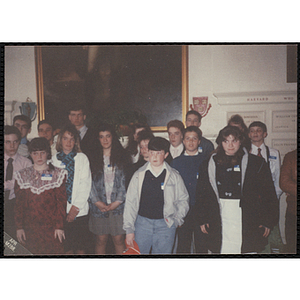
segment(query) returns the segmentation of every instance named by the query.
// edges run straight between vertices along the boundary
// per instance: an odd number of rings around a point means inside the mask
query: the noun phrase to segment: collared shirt
[[[266,146],[264,143],[258,147],[253,144],[251,146],[251,154],[257,155],[258,153],[258,148],[260,148],[262,157],[264,158],[267,163],[269,162],[270,169],[276,192],[278,199],[279,199],[282,193],[283,193],[279,186],[280,170],[281,164],[279,151],[275,149],[269,148],[269,153],[270,151],[269,157],[267,157],[267,151]]]
[[[59,136],[55,135],[57,136],[54,136],[53,142],[51,146],[51,154],[52,156],[57,154],[56,146],[57,142],[57,137]]]
[[[195,154],[191,155],[189,154],[185,151],[184,150],[184,155],[187,156],[196,156],[200,153],[199,152],[198,150]]]
[[[29,156],[28,146],[26,144],[20,144],[18,148],[18,149],[17,153],[22,156],[28,158],[26,157],[30,157]]]
[[[264,158],[266,162],[268,162],[267,153],[266,147],[264,143],[258,147],[256,145],[252,144],[251,147],[251,152],[252,154],[257,156],[258,152],[258,148],[262,149],[261,150],[261,154],[263,158]]]
[[[162,167],[162,168],[160,172],[157,174],[155,173],[151,165],[151,163],[149,163],[146,169],[146,171],[148,170],[156,177],[157,177],[162,173],[165,168],[166,170],[166,165],[164,161]]]
[[[182,142],[180,145],[176,147],[176,148],[171,145],[170,146],[170,152],[173,159],[179,156],[180,156],[184,149],[184,146]]]
[[[20,144],[27,144],[28,141],[26,136],[22,138]]]
[[[24,157],[17,153],[12,157],[8,156],[5,152],[4,155],[4,180],[6,176],[6,170],[8,163],[8,159],[11,158],[13,159],[13,163],[12,161],[13,167],[13,179],[5,182],[5,190],[10,190],[9,200],[15,198],[14,189],[15,178],[14,175],[15,172],[30,166],[32,166],[32,163],[28,158]]]
[[[79,132],[81,140],[83,139],[88,129],[86,125],[82,126],[79,130]]]

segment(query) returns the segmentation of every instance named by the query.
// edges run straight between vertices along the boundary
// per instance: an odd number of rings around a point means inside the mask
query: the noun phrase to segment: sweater
[[[195,197],[197,181],[199,174],[199,168],[203,161],[205,157],[205,153],[199,153],[198,151],[198,154],[193,156],[182,154],[178,157],[173,160],[171,164],[171,166],[177,170],[180,174],[183,179],[184,182],[186,187],[189,194],[190,204],[190,206],[194,206],[195,202]]]

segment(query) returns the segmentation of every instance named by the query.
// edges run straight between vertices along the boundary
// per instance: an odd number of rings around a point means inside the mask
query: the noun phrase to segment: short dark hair
[[[51,159],[51,148],[49,143],[47,139],[43,137],[36,137],[38,138],[33,138],[30,142],[28,149],[29,153],[31,153],[35,151],[46,151],[47,155],[47,159]]]
[[[31,119],[27,116],[25,115],[16,115],[13,119],[13,126],[15,123],[15,121],[20,120],[26,122],[29,128],[30,129],[32,125]]]
[[[54,127],[51,121],[47,120],[41,120],[38,124],[37,129],[39,129],[40,125],[46,124],[50,125],[53,131],[54,131],[55,128]]]
[[[180,130],[183,135],[184,128],[184,124],[179,120],[172,120],[168,122],[167,126],[167,130],[169,130],[170,127],[174,127],[180,129]]]
[[[201,140],[202,136],[202,131],[198,128],[200,127],[194,126],[190,126],[186,128],[185,127],[183,134],[183,138],[184,138],[186,133],[189,132],[195,132],[198,136],[199,140]]]
[[[223,164],[227,162],[227,157],[225,151],[223,147],[222,142],[225,141],[228,136],[231,135],[236,139],[240,141],[241,145],[237,152],[236,152],[234,156],[230,157],[230,163],[234,165],[238,163],[244,154],[243,148],[244,140],[245,142],[245,137],[240,129],[236,126],[231,126],[229,125],[220,130],[220,131],[216,140],[216,142],[218,145],[215,151],[216,155],[216,159],[218,163]]]
[[[4,135],[6,135],[15,134],[17,137],[18,141],[22,140],[21,139],[21,133],[17,127],[13,126],[5,125],[4,128]]]
[[[228,125],[221,130],[220,131],[217,138],[216,139],[216,144],[217,142],[218,146],[221,146],[222,142],[225,141],[228,136],[231,135],[236,139],[238,139],[243,145],[244,140],[244,136],[241,130],[237,127]]]
[[[192,114],[196,115],[198,117],[199,123],[201,121],[202,117],[200,113],[198,111],[194,110],[191,110],[187,112],[186,115],[186,120],[188,116]]]
[[[160,151],[162,150],[166,153],[170,152],[169,151],[170,146],[170,142],[164,138],[160,137],[154,137],[149,141],[148,148],[150,150],[156,151]]]
[[[152,132],[149,132],[144,130],[138,133],[138,135],[137,142],[139,143],[144,140],[148,140],[150,141],[154,136]]]
[[[256,121],[252,122],[249,126],[249,130],[251,127],[259,127],[264,131],[262,132],[267,132],[267,128],[266,124],[260,121]]]
[[[82,110],[84,116],[85,114],[86,116],[86,110],[87,112],[86,105],[84,103],[78,102],[80,103],[76,102],[74,103],[72,103],[68,108],[68,116],[71,112],[72,111],[77,111]]]
[[[243,117],[238,114],[232,116],[231,117],[228,121],[228,124],[226,125],[231,125],[231,123],[240,125],[242,128],[242,129],[246,134],[248,130],[248,129],[245,123],[244,122]]]

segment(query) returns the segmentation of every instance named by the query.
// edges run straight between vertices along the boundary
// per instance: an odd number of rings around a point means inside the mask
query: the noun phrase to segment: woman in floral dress
[[[63,223],[66,216],[66,211],[67,197],[65,184],[67,175],[66,171],[62,169],[54,167],[50,162],[48,165],[47,161],[51,156],[51,149],[48,141],[44,138],[34,138],[29,145],[29,153],[34,163],[33,166],[28,167],[19,171],[15,172],[16,181],[15,186],[16,201],[15,210],[15,221],[17,232],[17,238],[19,242],[33,254],[64,254],[63,244],[64,236]]]

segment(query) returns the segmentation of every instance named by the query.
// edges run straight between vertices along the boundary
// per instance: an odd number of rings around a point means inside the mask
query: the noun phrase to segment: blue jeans
[[[174,224],[169,228],[166,223],[164,219],[149,219],[138,215],[135,224],[135,240],[139,247],[141,254],[149,254],[152,246],[151,254],[171,254],[176,232],[176,228]]]

